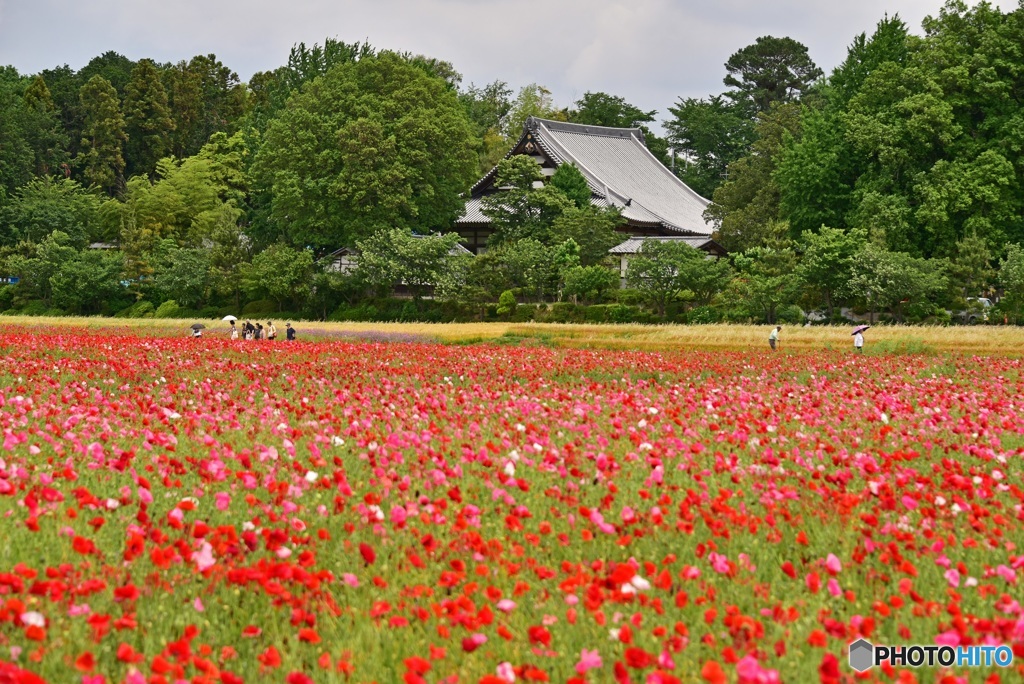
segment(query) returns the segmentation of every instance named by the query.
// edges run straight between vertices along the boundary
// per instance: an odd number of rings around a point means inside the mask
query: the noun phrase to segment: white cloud
[[[150,57],[164,63],[212,52],[243,77],[284,64],[290,47],[297,42],[322,43],[327,36],[350,42],[366,39],[376,47],[410,51],[450,60],[469,82],[481,84],[502,78],[516,88],[534,81],[550,87],[558,105],[567,105],[587,91],[604,91],[621,96],[644,109],[658,109],[660,117],[681,96],[702,96],[723,91],[724,62],[732,53],[763,35],[789,36],[808,45],[812,58],[827,72],[842,60],[854,35],[872,29],[885,13],[897,13],[916,31],[925,15],[938,13],[942,0],[621,0],[175,0],[90,0],[0,0],[0,61],[28,74],[65,63],[76,69],[109,49],[136,59]],[[999,0],[996,4],[1007,11],[1016,7],[1016,0]]]

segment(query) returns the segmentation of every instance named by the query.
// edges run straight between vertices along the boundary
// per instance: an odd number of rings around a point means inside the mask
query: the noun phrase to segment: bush
[[[265,300],[255,300],[248,303],[244,306],[241,312],[243,316],[248,315],[274,314],[279,308],[275,301]]]
[[[799,325],[803,323],[805,317],[803,312],[798,305],[790,305],[779,308],[776,314],[776,322],[788,324]]]
[[[687,317],[687,322],[693,324],[711,324],[720,322],[721,318],[720,312],[712,306],[699,306],[691,309]]]
[[[5,285],[7,286],[0,286],[0,310],[5,310],[12,307],[15,294],[15,286]]]
[[[398,320],[404,322],[413,322],[418,320],[419,316],[419,312],[415,303],[411,301],[405,301],[400,310],[398,316]]]
[[[638,306],[628,306],[621,304],[610,305],[608,312],[608,321],[615,323],[650,323],[653,319],[652,315]]]
[[[118,318],[130,318],[134,319],[141,318],[149,318],[154,317],[155,309],[153,303],[146,300],[141,300],[132,305],[118,311],[114,316]]]
[[[583,318],[582,308],[570,302],[557,302],[552,304],[550,317],[552,322],[562,323],[577,322],[581,322]]]
[[[628,306],[638,306],[644,303],[643,296],[641,292],[635,289],[623,288],[625,289],[612,290],[608,292],[607,296],[609,300]]]
[[[522,306],[517,306],[512,315],[510,320],[514,322],[527,322],[535,320],[537,313],[540,308],[539,306],[526,305]]]
[[[155,310],[153,318],[178,318],[184,313],[175,300],[166,300]]]
[[[589,323],[603,323],[609,320],[608,314],[610,306],[620,306],[618,305],[590,305],[592,306],[582,307],[583,320]]]
[[[496,312],[500,316],[510,316],[514,314],[518,304],[514,294],[511,290],[505,290],[500,295]]]
[[[34,300],[29,302],[21,308],[20,315],[29,316],[42,316],[47,315],[48,308],[44,301],[38,300]]]

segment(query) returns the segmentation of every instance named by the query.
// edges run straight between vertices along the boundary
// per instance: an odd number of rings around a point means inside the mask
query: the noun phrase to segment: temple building
[[[624,275],[628,256],[640,248],[644,238],[663,239],[680,239],[715,256],[724,256],[725,250],[711,239],[713,226],[704,219],[703,214],[709,202],[691,189],[647,149],[642,130],[631,128],[614,128],[567,123],[530,117],[526,122],[522,136],[506,156],[529,155],[538,163],[543,177],[550,177],[561,164],[573,163],[585,177],[590,187],[592,204],[618,208],[624,221],[619,228],[625,241],[609,252],[621,260],[621,271]],[[455,222],[455,229],[464,239],[465,246],[475,254],[483,251],[493,230],[488,217],[483,214],[481,201],[484,196],[501,191],[495,185],[496,167],[476,183],[469,191],[464,214]]]

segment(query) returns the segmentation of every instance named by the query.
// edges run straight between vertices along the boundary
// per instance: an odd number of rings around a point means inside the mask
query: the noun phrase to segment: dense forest
[[[838,321],[841,308],[885,313],[899,320],[946,321],[976,296],[1002,297],[998,318],[1016,316],[1024,297],[1024,113],[1024,9],[1006,13],[985,3],[970,8],[953,0],[924,22],[922,35],[914,35],[898,17],[883,17],[872,34],[853,37],[844,63],[825,75],[797,40],[767,36],[737,50],[724,66],[723,92],[667,105],[661,136],[651,131],[659,112],[641,110],[617,95],[594,91],[565,106],[543,85],[464,84],[454,65],[432,58],[329,39],[321,45],[296,44],[283,67],[255,74],[246,84],[213,54],[168,65],[107,52],[76,71],[65,65],[30,75],[0,67],[0,275],[17,283],[0,286],[0,313],[159,316],[285,312],[297,317],[446,319],[497,316],[562,320],[799,321],[812,309]],[[712,203],[707,214],[731,257],[711,264],[690,248],[650,244],[633,261],[626,290],[604,260],[615,239],[616,212],[592,207],[581,174],[566,166],[539,189],[535,168],[503,158],[529,116],[643,129],[649,149]],[[497,229],[490,250],[476,259],[458,255],[451,226],[462,210],[461,193],[496,164],[508,196],[486,208]],[[330,254],[343,247],[359,249],[360,264],[354,273],[332,273]],[[391,297],[397,284],[406,297]]]

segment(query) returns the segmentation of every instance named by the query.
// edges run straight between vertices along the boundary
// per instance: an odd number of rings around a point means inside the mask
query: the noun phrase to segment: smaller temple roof
[[[709,237],[703,236],[649,236],[645,237],[632,237],[609,250],[609,254],[618,255],[627,255],[638,254],[645,241],[674,242],[683,242],[696,249],[700,249],[711,254],[722,256],[727,254],[726,250]]]

